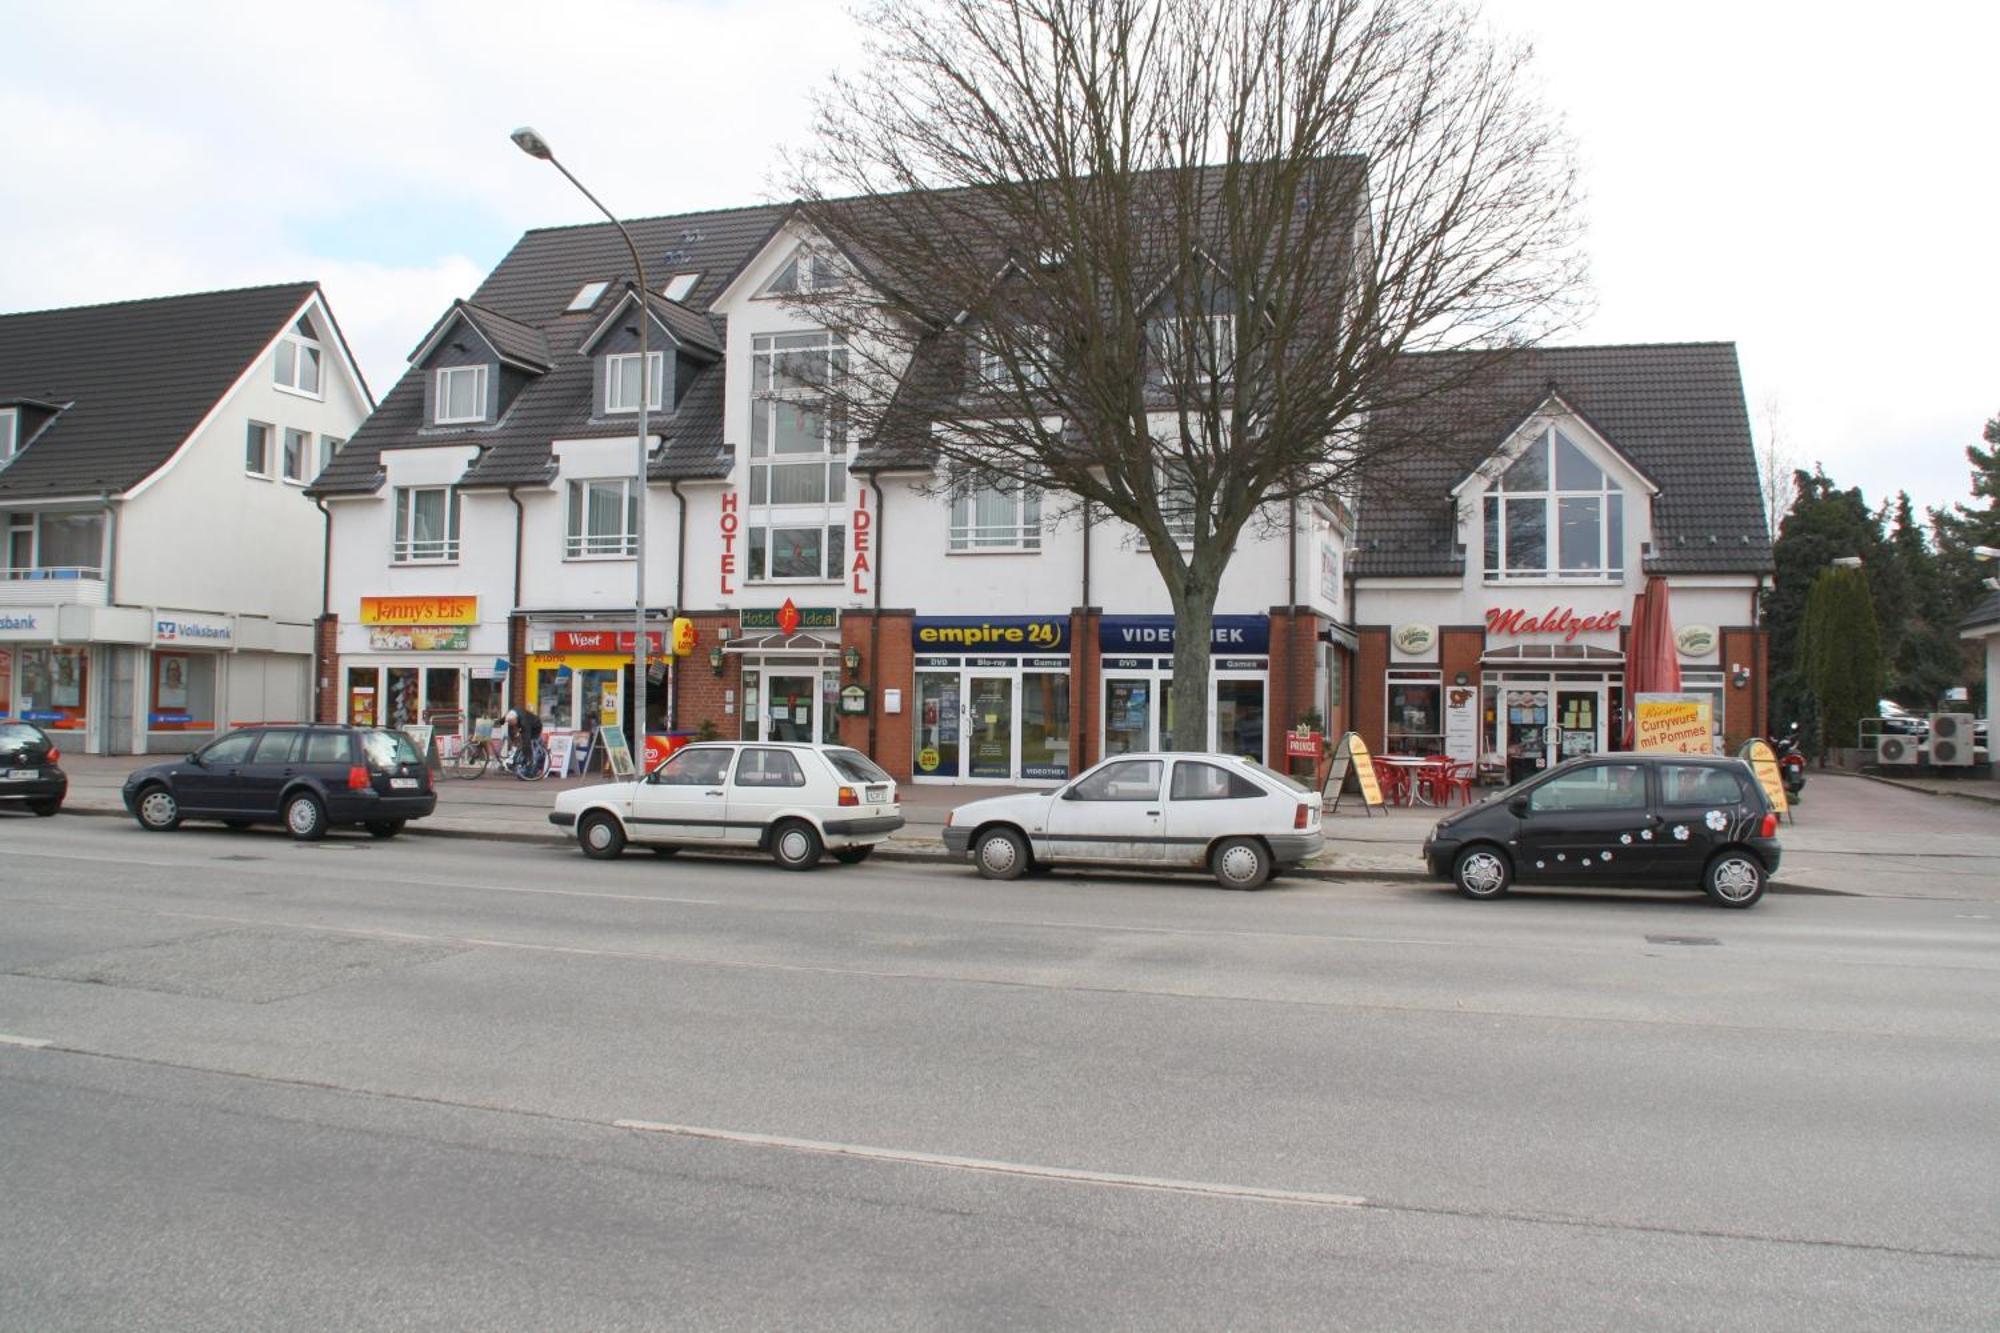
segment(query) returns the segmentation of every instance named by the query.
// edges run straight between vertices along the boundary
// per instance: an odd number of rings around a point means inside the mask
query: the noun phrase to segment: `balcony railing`
[[[107,605],[108,589],[102,568],[81,566],[37,566],[0,569],[0,605],[16,606],[60,604]]]

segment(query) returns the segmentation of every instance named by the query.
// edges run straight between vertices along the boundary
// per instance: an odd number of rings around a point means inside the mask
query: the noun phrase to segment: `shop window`
[[[1216,750],[1255,760],[1263,758],[1265,742],[1265,686],[1262,680],[1217,679],[1213,682],[1215,743]]]
[[[16,717],[56,731],[81,730],[87,725],[88,670],[89,660],[86,650],[62,648],[31,648],[20,652],[16,702]]]
[[[390,667],[385,672],[387,690],[380,725],[397,729],[418,724],[421,720],[420,713],[421,685],[420,681],[421,669],[416,667]]]
[[[571,695],[571,673],[561,667],[540,667],[535,669],[535,693],[533,706],[541,717],[546,728],[564,730],[574,728],[574,716]]]
[[[381,716],[380,687],[380,670],[373,667],[349,667],[347,673],[346,703],[348,720],[351,724],[359,726],[375,726]]]
[[[1438,754],[1444,751],[1441,675],[1433,673],[1390,672],[1387,681],[1387,749],[1390,753]]]
[[[1025,779],[1060,780],[1069,776],[1070,730],[1070,680],[1066,674],[1027,672],[1021,678],[1021,737],[1020,776]]]
[[[1485,580],[1615,580],[1623,577],[1623,489],[1559,428],[1545,428],[1496,479],[1483,501],[1484,545],[1483,564]]]
[[[1121,678],[1107,677],[1104,716],[1104,755],[1111,755],[1153,749],[1152,714],[1153,680],[1148,678]]]
[[[506,677],[473,675],[468,683],[467,734],[478,735],[482,726],[490,730],[496,727],[507,708]]]
[[[209,731],[215,728],[216,657],[209,654],[154,652],[152,659],[152,677],[147,729],[158,732]]]
[[[571,481],[568,485],[568,514],[565,553],[568,558],[631,557],[637,552],[638,494],[632,478]]]

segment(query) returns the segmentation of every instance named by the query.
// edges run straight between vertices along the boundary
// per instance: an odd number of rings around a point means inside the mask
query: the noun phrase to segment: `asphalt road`
[[[2000,1307],[2000,888],[1983,900],[1779,895],[1742,914],[1676,895],[1543,894],[1478,905],[1425,886],[1282,882],[1258,895],[1228,895],[1199,880],[1065,877],[999,886],[938,866],[830,867],[806,876],[724,858],[588,863],[572,851],[438,839],[296,845],[272,832],[147,835],[115,819],[0,817],[0,1328],[1270,1327],[1984,1328]]]

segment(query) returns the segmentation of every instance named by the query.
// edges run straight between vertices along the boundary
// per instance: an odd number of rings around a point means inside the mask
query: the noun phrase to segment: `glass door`
[[[918,778],[957,778],[960,774],[961,678],[956,670],[947,672],[917,672],[916,677],[917,711],[914,732],[914,776]]]
[[[1552,745],[1550,737],[1550,692],[1546,686],[1531,687],[1511,686],[1503,691],[1505,708],[1504,729],[1507,779],[1510,784],[1531,776],[1547,766]]]
[[[1014,678],[1010,676],[971,675],[968,679],[968,713],[966,728],[968,741],[967,776],[976,779],[1011,779],[1014,775]]]
[[[1105,685],[1104,732],[1103,756],[1107,757],[1118,754],[1153,750],[1153,680],[1145,677],[1107,677]]]
[[[765,728],[761,739],[783,742],[811,743],[816,739],[815,712],[819,687],[817,672],[783,672],[767,670],[763,680],[763,697],[765,716]]]
[[[1555,751],[1552,762],[1593,754],[1604,748],[1602,732],[1603,713],[1601,688],[1595,687],[1569,687],[1554,691],[1554,716],[1550,730]]]

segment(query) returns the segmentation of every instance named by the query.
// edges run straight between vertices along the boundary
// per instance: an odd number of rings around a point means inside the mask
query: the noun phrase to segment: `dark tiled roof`
[[[1985,600],[1973,608],[1961,622],[1961,628],[1970,629],[2000,623],[2000,591],[1987,595]],[[1988,689],[1995,688],[1994,684],[1989,682]]]
[[[62,406],[0,473],[0,500],[128,491],[164,464],[318,287],[304,282],[0,316],[0,402],[39,401]]]
[[[1763,572],[1773,565],[1735,347],[1730,342],[1554,348],[1514,352],[1416,355],[1406,359],[1405,383],[1444,382],[1446,391],[1378,412],[1370,427],[1379,439],[1410,444],[1364,484],[1357,506],[1355,573],[1362,576],[1459,576],[1463,570],[1450,491],[1554,392],[1660,488],[1653,502],[1653,544],[1644,569],[1656,573]]]
[[[547,339],[541,330],[469,302],[458,302],[458,306],[473,325],[503,357],[544,371],[552,364]]]
[[[470,305],[535,333],[546,348],[549,371],[521,392],[499,421],[484,427],[429,427],[424,424],[422,377],[407,372],[310,489],[317,494],[367,494],[381,485],[383,450],[451,443],[475,443],[481,452],[462,480],[468,486],[542,485],[553,476],[552,440],[631,436],[632,420],[592,417],[593,365],[578,349],[633,280],[629,255],[617,230],[607,223],[530,231],[524,235],[472,296]],[[720,324],[704,313],[726,283],[770,236],[789,209],[767,206],[627,221],[655,285],[676,273],[697,272],[701,275],[682,303],[652,299],[659,318],[685,342],[719,354],[722,347]],[[700,371],[674,415],[657,418],[668,443],[652,465],[654,477],[727,476],[729,454],[722,438],[719,365]],[[610,285],[589,310],[565,310],[582,286],[600,280]]]

